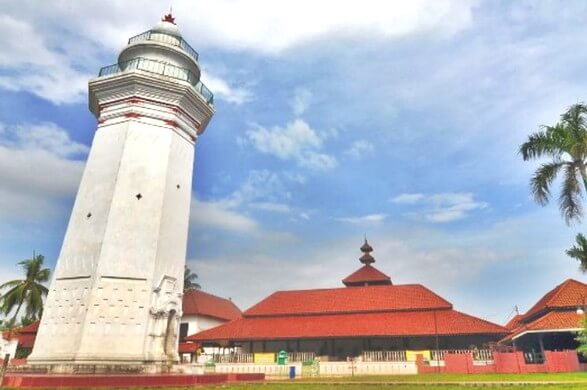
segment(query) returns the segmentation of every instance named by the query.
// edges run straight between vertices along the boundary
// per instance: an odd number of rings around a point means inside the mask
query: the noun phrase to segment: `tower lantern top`
[[[169,35],[180,38],[182,36],[175,22],[175,19],[170,12],[162,17],[161,21],[160,21],[153,27],[151,31],[154,32]]]

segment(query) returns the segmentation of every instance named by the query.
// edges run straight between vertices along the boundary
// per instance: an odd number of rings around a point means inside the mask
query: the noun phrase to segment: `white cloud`
[[[433,206],[433,209],[425,215],[430,221],[439,223],[455,221],[467,217],[467,213],[476,210],[486,208],[489,204],[485,202],[475,201],[473,193],[444,193],[430,196],[429,199]]]
[[[337,161],[335,157],[330,155],[317,152],[322,148],[323,142],[323,138],[302,119],[296,119],[282,127],[276,126],[270,129],[257,125],[253,127],[245,132],[246,142],[250,143],[260,152],[273,155],[283,160],[294,160],[301,166],[313,169],[325,170],[333,168],[337,165]]]
[[[286,172],[282,172],[278,173],[267,170],[251,170],[246,178],[232,194],[224,200],[233,207],[250,204],[256,202],[260,202],[283,203],[291,198],[290,185],[300,185],[304,184],[305,180],[303,176]]]
[[[414,204],[418,202],[424,198],[424,195],[420,193],[404,193],[396,196],[390,199],[390,201],[394,203],[405,204]]]
[[[69,135],[65,130],[50,122],[38,124],[18,125],[13,127],[11,133],[6,135],[3,140],[0,140],[0,144],[11,147],[28,150],[42,150],[60,157],[64,157],[81,154],[85,154],[89,152],[89,146],[76,142],[70,139]]]
[[[197,48],[213,45],[225,48],[254,50],[264,52],[276,52],[332,35],[345,36],[352,34],[393,38],[425,33],[448,36],[467,28],[471,24],[474,1],[443,0],[382,3],[376,0],[366,0],[362,2],[342,2],[331,0],[316,2],[309,0],[286,0],[275,2],[268,0],[218,0],[211,2],[195,2],[188,0],[173,1],[173,10],[183,35]],[[73,31],[102,45],[118,50],[125,39],[153,25],[168,8],[168,2],[154,3],[146,0],[121,3],[115,0],[88,1],[73,5],[67,2],[56,2],[52,3],[22,0],[17,3],[5,5],[5,12],[27,18],[38,24],[50,24]]]
[[[204,201],[193,198],[191,217],[191,221],[198,226],[211,227],[222,230],[245,233],[260,233],[261,229],[255,219],[241,210],[250,209],[286,214],[294,211],[286,202],[291,199],[291,193],[289,189],[291,185],[297,186],[305,184],[305,178],[301,175],[288,172],[277,173],[266,170],[251,170],[246,178],[232,193],[225,197],[211,201]]]
[[[305,149],[318,148],[322,147],[322,140],[314,130],[302,119],[296,119],[295,121],[287,123],[284,127],[276,127],[269,129],[259,126],[254,127],[246,132],[247,137],[256,148],[261,152],[274,155],[281,159],[287,159],[300,156]]]
[[[375,0],[360,3],[327,1],[315,2],[308,0],[267,1],[223,0],[196,3],[188,0],[177,0],[173,5],[178,24],[185,38],[197,49],[203,51],[207,47],[275,53],[321,39],[359,36],[395,38],[424,33],[449,36],[466,28],[471,24],[473,2],[452,0],[416,0],[405,3],[381,3]],[[0,21],[4,27],[3,36],[0,40],[0,51],[11,54],[0,59],[0,67],[11,70],[13,74],[0,76],[0,86],[12,90],[25,90],[58,104],[82,101],[85,97],[88,80],[101,64],[95,63],[105,49],[111,53],[113,60],[128,38],[153,26],[168,7],[167,3],[154,6],[152,1],[121,2],[114,0],[88,1],[78,4],[66,2],[43,2],[22,0],[4,5]],[[208,76],[206,80],[218,97],[239,105],[252,97],[248,90],[234,87],[217,77]]]
[[[312,99],[312,94],[309,90],[302,88],[297,88],[294,93],[294,95],[290,103],[291,106],[295,115],[298,116],[302,115],[309,107]]]
[[[474,194],[470,193],[441,193],[430,195],[426,195],[418,193],[409,194],[405,192],[389,200],[395,203],[409,205],[422,204],[426,207],[422,212],[426,219],[432,222],[443,223],[459,220],[468,217],[470,212],[482,209],[487,208],[489,204],[485,202],[475,200]]]
[[[318,153],[313,151],[309,151],[299,158],[298,162],[300,166],[318,170],[327,170],[335,168],[338,164],[337,160],[334,156],[323,153]]]
[[[291,212],[292,210],[290,206],[286,204],[281,203],[269,202],[256,202],[250,204],[250,207],[259,210],[272,212],[286,214]]]
[[[0,213],[13,219],[35,217],[41,220],[43,216],[53,215],[61,210],[59,202],[64,199],[71,198],[75,195],[85,162],[66,158],[71,156],[86,153],[88,149],[85,145],[72,141],[64,130],[51,123],[32,125],[6,126],[0,145],[0,181],[2,185],[0,192]]]
[[[0,61],[0,68],[8,69],[11,73],[0,76],[0,87],[16,91],[25,90],[56,103],[68,103],[81,100],[85,95],[87,88],[87,81],[91,76],[76,69],[72,64],[74,59],[56,50],[49,49],[42,33],[28,22],[14,18],[5,14],[0,16],[0,22],[4,27],[4,32],[0,38],[0,51],[10,55],[4,55]]]
[[[358,35],[378,36],[390,38],[422,33],[433,33],[439,35],[451,35],[469,26],[472,18],[472,2],[455,1],[451,0],[396,2],[381,3],[375,0],[368,0],[361,2],[344,2],[329,0],[318,2],[307,0],[273,2],[268,0],[250,1],[234,1],[222,0],[208,3],[178,2],[173,8],[178,10],[178,23],[185,24],[186,30],[198,32],[194,36],[202,36],[212,44],[231,48],[259,50],[265,52],[276,52],[331,35],[339,36]]]
[[[386,219],[387,215],[380,213],[376,213],[374,214],[370,214],[362,216],[354,217],[345,217],[333,218],[336,220],[343,222],[354,224],[378,224],[382,222]]]
[[[190,222],[200,227],[209,227],[217,229],[243,233],[251,233],[257,231],[258,227],[257,222],[243,214],[233,210],[226,202],[218,201],[212,202],[200,201],[194,197],[192,201],[190,217]]]
[[[357,159],[364,157],[366,155],[370,155],[374,150],[374,146],[372,143],[365,140],[358,140],[353,142],[350,146],[344,153],[352,158]]]
[[[247,102],[251,100],[253,96],[252,92],[248,89],[230,86],[227,81],[217,76],[215,76],[207,72],[203,72],[202,76],[202,80],[207,87],[214,93],[214,96],[222,99],[230,103],[233,103],[239,105]]]

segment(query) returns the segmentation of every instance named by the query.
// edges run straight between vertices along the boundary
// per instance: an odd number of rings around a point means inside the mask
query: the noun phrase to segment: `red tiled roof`
[[[532,322],[525,327],[528,330],[550,330],[561,329],[559,330],[577,329],[581,328],[580,322],[582,317],[579,315],[574,311],[566,311],[562,312],[552,311]]]
[[[504,335],[509,332],[505,327],[449,309],[433,311],[412,311],[365,313],[300,316],[265,317],[247,317],[233,321],[188,337],[187,339],[197,341],[242,340],[314,338],[381,336],[421,336],[425,335],[500,334]]]
[[[355,285],[368,283],[391,284],[391,280],[390,277],[369,264],[366,264],[350,275],[343,279],[343,284],[348,285]]]
[[[26,326],[13,328],[10,330],[3,332],[2,335],[5,339],[18,339],[18,348],[33,348],[40,321],[38,321]]]
[[[191,342],[189,343],[179,343],[178,350],[179,353],[195,353],[201,345],[198,343]]]
[[[310,314],[374,312],[435,309],[452,309],[452,304],[423,286],[418,284],[408,285],[368,286],[351,288],[347,287],[331,289],[280,291],[276,292],[250,308],[243,313],[246,317],[255,316],[304,315]]]
[[[184,315],[199,315],[211,317],[229,321],[229,320],[233,320],[241,317],[241,310],[230,300],[207,293],[197,289],[191,289],[184,292],[182,309]]]
[[[516,328],[520,325],[520,320],[524,317],[520,314],[517,314],[510,320],[508,322],[505,326],[507,328],[511,330],[515,329]]]
[[[581,316],[578,315],[575,310],[569,310],[567,311],[551,311],[535,320],[529,323],[520,326],[513,330],[511,334],[505,338],[500,342],[506,342],[514,339],[529,331],[567,331],[581,328]]]
[[[557,308],[569,308],[576,309],[578,306],[583,304],[583,300],[587,298],[587,285],[574,279],[568,279],[546,294],[529,310],[524,315],[520,322],[526,322],[532,319],[535,315],[548,309]]]

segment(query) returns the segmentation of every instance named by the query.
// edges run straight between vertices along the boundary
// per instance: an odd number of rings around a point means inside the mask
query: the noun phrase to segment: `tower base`
[[[122,364],[119,362],[108,362],[92,363],[86,362],[82,363],[70,362],[52,362],[50,363],[36,362],[35,363],[9,367],[9,373],[28,374],[65,375],[98,375],[105,374],[128,375],[159,374],[168,374],[174,372],[173,365],[162,363],[132,363]]]

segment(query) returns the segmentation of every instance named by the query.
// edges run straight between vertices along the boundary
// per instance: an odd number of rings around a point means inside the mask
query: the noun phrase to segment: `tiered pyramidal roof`
[[[363,254],[360,258],[360,262],[364,264],[362,267],[348,276],[342,281],[344,285],[348,287],[359,286],[391,285],[392,285],[390,277],[371,265],[375,262],[375,258],[371,254],[373,248],[369,244],[366,237],[364,243],[360,249]]]
[[[392,285],[391,278],[371,265],[376,261],[371,255],[373,249],[366,240],[361,249],[363,253],[360,259],[363,266],[343,280],[345,287],[337,288],[284,291],[277,291],[242,313],[243,317],[186,338],[198,342],[210,342],[293,339],[304,339],[363,337],[424,336],[435,335],[504,335],[508,333],[507,328],[454,310],[451,303],[420,284]]]

